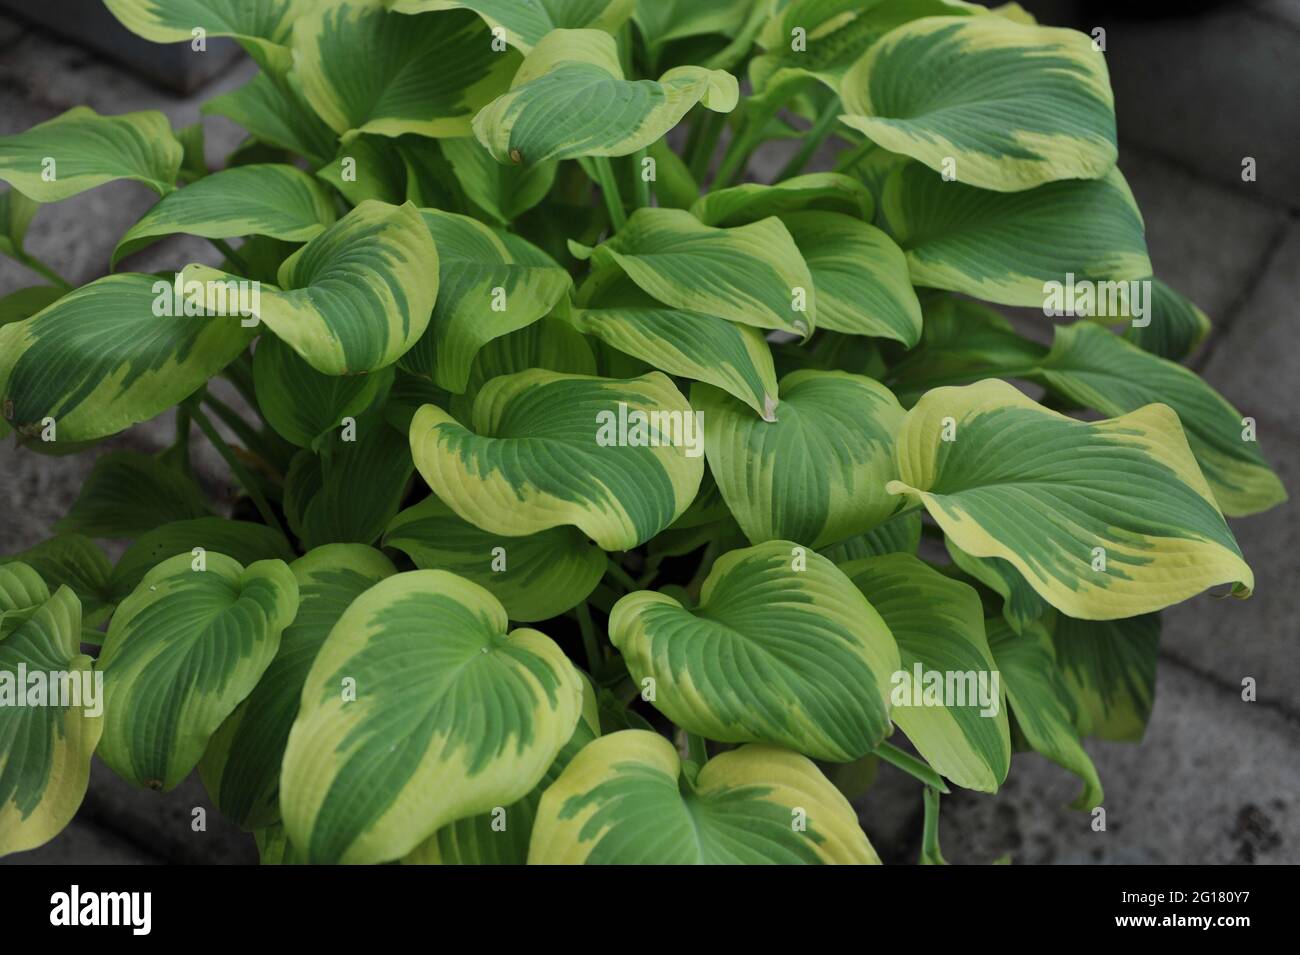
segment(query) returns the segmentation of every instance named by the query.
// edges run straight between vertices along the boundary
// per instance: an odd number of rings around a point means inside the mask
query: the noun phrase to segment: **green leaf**
[[[325,163],[335,154],[336,140],[333,132],[288,82],[260,72],[251,81],[240,88],[207,101],[201,108],[204,115],[218,115],[229,119],[246,130],[259,141],[304,156],[316,167]]]
[[[1130,324],[1124,331],[1125,338],[1144,350],[1172,361],[1181,361],[1189,357],[1208,335],[1212,327],[1210,319],[1193,303],[1157,278],[1152,277],[1149,322],[1145,325]]]
[[[1027,581],[1022,573],[1011,562],[995,557],[976,557],[967,553],[954,544],[951,538],[945,538],[944,542],[947,550],[957,568],[969,576],[992,590],[1003,598],[1003,616],[1015,632],[1022,633],[1030,626],[1042,621],[1048,610],[1048,604]]]
[[[570,308],[561,303],[561,315],[578,331],[598,338],[619,351],[641,359],[670,374],[710,383],[745,403],[766,420],[772,420],[777,400],[777,383],[770,348],[759,330],[699,312],[666,307],[639,289],[625,274],[613,267],[594,274],[582,291],[579,307]]]
[[[248,830],[269,826],[280,820],[279,795],[281,763],[310,668],[328,633],[354,599],[374,584],[396,572],[391,562],[379,552],[359,544],[333,544],[314,549],[289,565],[299,589],[299,607],[291,624],[283,631],[277,654],[251,693],[222,724],[212,737],[198,768],[206,789],[222,814]]]
[[[773,746],[749,745],[717,755],[702,768],[682,763],[670,742],[646,730],[624,730],[588,743],[542,797],[529,850],[529,864],[879,864],[879,859],[859,826],[850,804],[806,757]]]
[[[311,108],[345,141],[363,132],[395,137],[407,132],[432,137],[468,136],[474,114],[505,90],[521,59],[515,52],[494,52],[491,31],[476,15],[463,11],[407,17],[387,10],[385,0],[321,0],[294,25],[293,36],[294,77]]]
[[[493,379],[479,392],[474,404],[471,430],[434,405],[423,406],[412,421],[409,439],[416,466],[435,494],[462,518],[490,533],[521,536],[572,523],[606,550],[627,550],[649,540],[684,512],[697,491],[703,471],[698,422],[687,401],[664,375],[657,372],[624,381],[533,370]]]
[[[973,386],[933,389],[908,413],[899,431],[896,453],[898,476],[888,489],[923,505],[957,547],[977,557],[999,557],[1011,562],[1044,599],[1068,615],[1085,619],[1118,619],[1178,603],[1214,584],[1233,582],[1235,596],[1248,596],[1254,580],[1192,455],[1175,413],[1166,405],[1152,404],[1119,418],[1093,422],[1077,421],[1042,407],[1005,382],[989,379]]]
[[[908,512],[896,516],[861,535],[850,538],[840,543],[819,549],[819,553],[841,566],[848,561],[897,553],[915,556],[919,547],[922,531],[922,521],[919,512]]]
[[[898,167],[888,178],[880,204],[887,229],[905,252],[914,285],[953,290],[995,303],[1043,308],[1049,297],[1046,282],[1065,283],[1072,273],[1075,282],[1126,282],[1148,277],[1152,271],[1146,248],[1143,223],[1126,183],[1116,169],[1096,181],[1063,181],[1012,194],[997,193],[945,180],[915,162]]]
[[[23,241],[32,220],[40,208],[40,204],[30,199],[14,187],[0,193],[0,254],[16,257],[20,257],[23,251]]]
[[[545,634],[524,628],[508,633],[505,608],[481,587],[446,572],[421,570],[393,576],[370,588],[350,605],[326,638],[308,674],[297,719],[291,731],[281,777],[281,806],[291,842],[312,862],[370,863],[400,858],[446,823],[515,802],[535,787],[572,733],[582,704],[581,680],[563,652]]]
[[[789,541],[773,541],[720,556],[704,582],[697,608],[687,609],[671,596],[646,590],[627,595],[614,605],[609,622],[610,639],[623,655],[633,680],[653,694],[652,704],[679,727],[720,742],[774,742],[818,758],[845,763],[869,753],[889,732],[890,676],[899,669],[899,652],[887,625],[845,575],[828,560]]]
[[[73,532],[99,538],[134,538],[160,525],[173,521],[206,516],[210,513],[205,497],[193,478],[165,464],[155,457],[130,451],[117,451],[98,457],[69,512],[53,526],[57,532]]]
[[[749,225],[725,229],[703,225],[686,211],[667,209],[639,209],[617,235],[589,253],[596,267],[620,267],[646,294],[673,308],[702,313],[763,329],[778,329],[807,338],[814,328],[816,311],[814,281],[791,235],[775,216]],[[803,291],[805,309],[796,310],[798,290]]]
[[[112,264],[167,235],[182,233],[217,239],[261,235],[292,242],[306,242],[335,221],[334,206],[327,189],[309,175],[290,165],[259,164],[235,167],[212,174],[163,198],[123,236],[113,253]]]
[[[495,99],[474,117],[473,132],[500,163],[529,164],[586,156],[624,156],[650,145],[671,130],[698,103],[715,112],[729,112],[736,107],[739,94],[737,80],[728,73],[688,65],[668,71],[658,80],[626,81],[614,37],[598,30],[559,29],[547,34],[526,57],[507,92]]]
[[[873,46],[843,77],[841,88],[846,123],[889,151],[911,156],[937,171],[949,171],[949,177],[982,189],[1015,192],[1062,179],[1099,179],[1114,166],[1117,156],[1114,107],[1104,55],[1087,35],[1076,31],[1018,24],[999,16],[929,17],[897,27]]]
[[[112,585],[112,568],[105,553],[87,537],[79,534],[60,534],[9,558],[0,558],[0,573],[4,567],[15,567],[9,561],[19,562],[37,571],[51,592],[65,585],[76,594],[80,604],[78,614],[83,626],[96,627],[106,620],[123,593]]]
[[[483,587],[501,602],[511,620],[530,622],[556,617],[586,599],[603,577],[607,566],[606,555],[573,526],[559,526],[524,537],[505,537],[483,531],[462,519],[433,495],[400,513],[390,522],[384,537],[384,545],[405,552],[418,568],[448,570]]]
[[[124,273],[96,280],[68,294],[29,319],[0,326],[0,393],[7,422],[23,435],[38,435],[47,417],[55,419],[57,442],[86,441],[110,435],[155,416],[186,398],[244,350],[254,331],[242,326],[239,315],[173,314],[173,283],[142,274]]]
[[[1083,322],[1056,327],[1053,348],[1040,365],[1042,382],[1052,391],[1109,416],[1118,416],[1153,402],[1164,402],[1177,413],[1191,449],[1223,513],[1235,517],[1263,512],[1287,500],[1287,493],[1277,475],[1269,468],[1256,441],[1246,439],[1246,418],[1195,373],[1171,361],[1167,361],[1121,339],[1096,324]]]
[[[285,260],[278,271],[279,289],[261,289],[259,319],[321,374],[341,375],[371,372],[392,364],[414,345],[426,329],[438,290],[438,253],[417,209],[411,203],[397,206],[367,200]],[[186,266],[186,278],[202,282],[225,277],[223,273],[200,266]]]
[[[980,596],[970,587],[947,577],[911,555],[892,554],[843,564],[840,568],[854,583],[886,622],[898,645],[902,665],[893,685],[891,717],[935,770],[961,787],[995,793],[1006,777],[1010,764],[1011,746],[1004,690],[985,636]]]
[[[884,489],[893,474],[892,451],[895,434],[905,412],[886,388],[871,379],[842,372],[798,371],[782,378],[775,422],[763,422],[733,398],[704,384],[692,387],[691,401],[704,417],[706,452],[710,469],[732,513],[752,543],[788,538],[816,548],[844,540],[881,524],[897,510],[899,501]]]
[[[922,334],[922,309],[913,289],[904,252],[884,232],[866,223],[841,214],[815,211],[786,214],[781,217],[808,265],[817,294],[817,327],[852,334],[887,338],[901,342],[907,349],[915,345]]]
[[[742,27],[753,4],[748,0],[715,0],[709,3],[700,3],[693,0],[636,0],[633,17],[654,63],[665,44],[677,40],[708,35],[734,36]]]
[[[0,137],[0,179],[38,203],[55,203],[108,182],[125,179],[141,182],[163,196],[173,191],[184,153],[163,112],[145,111],[105,117],[81,105],[19,134]]]
[[[476,354],[471,370],[465,394],[450,396],[449,400],[432,402],[451,411],[454,417],[467,424],[472,421],[474,399],[486,383],[495,377],[514,374],[532,369],[542,369],[569,374],[593,376],[598,370],[589,340],[571,326],[555,318],[546,318],[489,342]]]
[[[0,326],[24,320],[51,305],[65,294],[65,290],[51,286],[33,286],[19,290],[0,298]]]
[[[355,418],[382,399],[392,385],[395,370],[388,368],[366,375],[330,376],[316,371],[291,348],[273,336],[265,335],[259,340],[253,359],[253,373],[259,410],[274,430],[297,447],[311,447],[326,433],[343,425],[345,418]]]
[[[247,565],[257,561],[277,559],[290,563],[295,557],[294,551],[282,534],[262,524],[214,517],[205,517],[188,520],[170,522],[141,535],[126,551],[113,569],[110,580],[110,592],[119,598],[135,589],[151,568],[169,558],[184,554],[192,556],[195,547],[225,555]]]
[[[35,848],[50,840],[70,822],[83,799],[88,785],[91,758],[103,730],[103,695],[95,688],[92,658],[80,654],[81,608],[71,589],[62,586],[6,634],[0,635],[0,856]],[[24,602],[38,595],[30,578],[14,592],[15,578],[24,574],[13,566],[0,568],[0,611],[10,609],[8,598],[18,597]],[[48,680],[34,682],[38,675]]]
[[[199,761],[213,733],[254,687],[276,654],[283,629],[292,621],[298,605],[298,585],[283,561],[262,561],[243,567],[238,561],[218,553],[207,553],[203,570],[189,554],[170,558],[153,568],[114,613],[98,663],[105,680],[105,728],[98,755],[121,777],[137,786],[169,790],[183,780]]]
[[[870,220],[874,207],[874,201],[864,185],[853,177],[829,172],[819,172],[788,179],[773,185],[748,183],[712,192],[698,199],[690,209],[691,213],[703,223],[712,226],[731,226],[747,224],[775,215],[779,217],[791,212],[810,211],[840,212],[861,220]]]
[[[481,143],[473,137],[442,139],[440,146],[457,180],[469,199],[499,224],[505,225],[539,204],[552,189],[558,169],[558,162],[543,162],[526,166],[504,165],[497,162]]]
[[[1050,636],[1039,626],[1031,626],[1019,635],[1002,620],[994,618],[985,621],[988,644],[1002,676],[1007,696],[1021,731],[1033,749],[1079,777],[1085,786],[1073,804],[1075,809],[1090,809],[1102,804],[1103,790],[1094,765],[1081,745],[1075,728],[1076,714],[1073,700],[1057,665]]]
[[[1083,621],[1057,614],[1052,631],[1052,641],[1058,666],[1064,681],[1077,703],[1076,726],[1081,736],[1096,736],[1103,739],[1137,743],[1143,737],[1155,697],[1158,647],[1161,627],[1158,613],[1112,621]]]
[[[489,26],[501,29],[507,42],[525,52],[529,51],[550,32],[558,29],[591,28],[613,32],[632,16],[634,0],[388,0],[393,9],[402,13],[415,13],[456,9],[467,9],[478,13]]]
[[[295,20],[311,7],[311,0],[168,0],[104,0],[108,9],[132,32],[156,43],[193,42],[195,29],[202,29],[207,36],[232,37],[240,41],[265,69],[287,70],[292,58],[287,43]]]
[[[532,324],[548,314],[572,286],[568,273],[537,248],[517,237],[506,237],[472,218],[434,210],[422,210],[423,219],[438,250],[439,275],[437,300],[426,332],[402,361],[402,368],[429,376],[441,387],[455,393],[465,392],[476,353],[489,341]]]

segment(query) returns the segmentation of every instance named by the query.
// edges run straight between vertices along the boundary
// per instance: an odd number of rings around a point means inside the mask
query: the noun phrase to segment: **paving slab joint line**
[[[1159,653],[1160,659],[1209,684],[1215,689],[1228,692],[1236,699],[1240,699],[1241,688],[1240,684],[1233,684],[1212,672],[1200,667],[1177,654],[1163,648]],[[1279,717],[1296,728],[1300,730],[1300,713],[1287,704],[1273,700],[1257,698],[1250,706],[1260,708]],[[1159,685],[1157,681],[1157,695],[1159,692]],[[1300,742],[1295,748],[1300,749]]]
[[[1197,182],[1235,199],[1274,212],[1280,211],[1290,217],[1300,214],[1300,207],[1278,198],[1254,195],[1252,191],[1242,192],[1207,174],[1178,155],[1147,144],[1133,142],[1123,137],[1120,144],[1121,158],[1126,154],[1137,154],[1156,160],[1193,179]]]

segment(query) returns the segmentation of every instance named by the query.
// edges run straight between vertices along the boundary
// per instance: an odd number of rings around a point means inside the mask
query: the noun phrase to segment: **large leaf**
[[[1178,414],[1191,449],[1222,511],[1229,516],[1244,516],[1267,510],[1286,500],[1288,495],[1277,475],[1269,468],[1255,440],[1245,440],[1244,416],[1195,373],[1175,363],[1156,356],[1117,337],[1096,324],[1083,322],[1056,327],[1053,347],[1040,366],[1041,379],[1052,391],[1108,415],[1120,415],[1157,401],[1169,405]]]
[[[482,144],[474,137],[441,140],[440,146],[460,186],[471,201],[500,224],[507,224],[542,201],[550,191],[556,177],[558,162],[537,163],[526,167],[498,163]]]
[[[760,330],[699,312],[666,307],[639,289],[626,274],[613,267],[597,272],[583,287],[579,307],[570,308],[562,301],[561,314],[574,328],[668,373],[712,384],[745,403],[766,420],[772,420],[777,402],[777,382],[770,349]]]
[[[193,478],[151,456],[130,451],[117,451],[98,458],[71,508],[53,527],[57,532],[74,532],[100,538],[134,538],[164,523],[206,516],[210,511],[203,493]]]
[[[869,753],[889,732],[890,677],[899,669],[899,650],[885,622],[840,570],[826,558],[788,541],[773,541],[726,554],[717,560],[704,583],[698,607],[689,610],[668,594],[642,591],[623,596],[610,613],[609,634],[638,684],[653,680],[653,705],[680,727],[720,742],[773,742],[822,759],[845,763]]]
[[[244,568],[238,561],[215,552],[206,554],[203,570],[189,554],[170,558],[153,568],[113,615],[98,663],[105,680],[105,728],[98,754],[116,773],[137,786],[170,790],[187,776],[200,759],[213,733],[255,686],[278,650],[282,631],[292,621],[298,605],[298,584],[287,566],[279,560],[256,562]]]
[[[287,43],[295,20],[312,6],[311,0],[105,0],[105,5],[131,31],[156,43],[192,42],[195,29],[202,29],[206,35],[234,37],[253,53],[265,68],[286,70],[292,58]]]
[[[744,226],[724,229],[705,226],[687,212],[671,209],[639,209],[617,235],[590,253],[597,266],[621,268],[642,290],[663,304],[765,329],[778,329],[807,337],[814,329],[816,309],[814,281],[787,228],[775,216]],[[804,309],[796,309],[797,290],[803,290]]]
[[[1018,24],[1000,16],[930,17],[899,26],[874,45],[844,76],[841,87],[845,112],[842,120],[887,150],[916,158],[938,172],[955,160],[955,180],[985,189],[1016,192],[1061,179],[1098,179],[1114,166],[1117,154],[1113,99],[1104,57],[1087,35],[1076,31]]]
[[[510,44],[526,52],[530,50],[550,32],[557,29],[594,28],[613,32],[631,17],[635,0],[389,0],[390,6],[398,12],[411,13],[457,9],[467,9],[478,13],[490,27],[500,28]]]
[[[299,590],[299,607],[292,623],[283,631],[277,653],[252,692],[215,732],[198,767],[205,786],[221,813],[246,829],[266,827],[279,820],[280,769],[291,727],[297,715],[304,684],[312,664],[328,633],[354,599],[374,584],[396,572],[391,562],[379,552],[361,545],[333,544],[314,549],[290,565]]]
[[[190,555],[195,547],[226,555],[245,565],[258,561],[276,559],[288,562],[294,560],[294,551],[284,536],[275,530],[262,524],[214,517],[205,517],[164,524],[138,537],[122,556],[112,571],[110,582],[111,592],[120,598],[135,589],[151,568],[165,560],[183,554]]]
[[[357,598],[330,631],[306,678],[299,715],[290,733],[281,779],[281,807],[291,842],[312,862],[377,862],[401,857],[446,823],[517,801],[536,785],[574,730],[583,698],[579,676],[562,651],[542,633],[524,628],[507,633],[507,612],[485,589],[443,571],[414,571],[385,579]]]
[[[749,183],[711,192],[697,200],[689,211],[706,225],[717,226],[742,225],[775,215],[780,216],[793,212],[808,211],[840,212],[858,219],[870,219],[874,208],[874,200],[863,184],[850,176],[829,172],[819,172],[788,179],[772,185]]]
[[[336,218],[330,194],[320,182],[293,166],[277,164],[256,164],[219,171],[163,198],[121,238],[113,254],[112,264],[167,235],[183,233],[216,239],[262,235],[293,242],[305,242],[323,231]]]
[[[371,372],[392,364],[414,345],[427,327],[438,289],[437,251],[417,209],[410,203],[397,206],[367,200],[285,260],[278,271],[279,289],[261,289],[259,318],[313,367],[328,376]],[[221,279],[225,274],[199,266],[187,266],[186,275],[198,281]]]
[[[555,617],[584,600],[595,588],[606,571],[606,555],[573,526],[559,526],[524,537],[506,537],[484,531],[465,521],[433,495],[421,502],[399,513],[390,523],[384,537],[384,545],[405,552],[419,568],[449,570],[483,587],[501,602],[511,620],[529,622]]]
[[[899,478],[888,489],[923,505],[956,546],[977,557],[1000,557],[1012,563],[1043,598],[1063,612],[1084,619],[1118,619],[1176,604],[1214,584],[1233,582],[1235,595],[1248,596],[1254,580],[1190,451],[1176,414],[1166,405],[1152,404],[1119,418],[1093,422],[1075,420],[1042,407],[1005,382],[988,379],[974,386],[933,389],[908,413],[900,429],[896,453]]]
[[[547,34],[526,57],[508,90],[474,117],[473,132],[498,161],[529,164],[584,156],[624,156],[648,146],[666,134],[698,103],[716,112],[730,112],[738,104],[738,83],[729,73],[689,65],[668,71],[658,80],[625,80],[615,39],[603,31],[559,29]]]
[[[477,394],[470,429],[433,404],[422,407],[411,422],[410,443],[416,466],[438,498],[469,523],[495,534],[521,536],[572,523],[606,550],[626,550],[650,539],[684,512],[697,491],[703,471],[701,427],[688,403],[665,376],[657,372],[624,381],[533,370],[493,379]]]
[[[1081,736],[1097,736],[1104,739],[1132,742],[1140,741],[1143,737],[1155,697],[1158,646],[1161,626],[1158,613],[1111,621],[1083,621],[1057,614],[1052,631],[1052,641],[1059,669],[1077,704],[1076,726]]]
[[[183,148],[173,135],[166,117],[159,111],[146,111],[103,117],[88,107],[80,106],[18,134],[0,137],[0,179],[39,203],[57,202],[105,183],[121,179],[139,181],[164,196],[174,189],[183,156]]]
[[[900,514],[867,532],[837,544],[822,549],[818,551],[838,565],[854,560],[896,553],[906,554],[915,556],[918,550],[923,526],[920,513],[914,511]]]
[[[911,555],[893,554],[850,562],[840,566],[886,622],[898,645],[902,665],[893,687],[892,718],[935,770],[961,787],[994,793],[1005,779],[1010,765],[1011,746],[1004,690],[985,636],[981,601],[973,588],[947,577]]]
[[[486,383],[495,377],[514,374],[531,369],[542,369],[578,375],[596,375],[597,369],[596,360],[588,339],[569,325],[555,318],[545,318],[540,321],[491,341],[478,352],[472,365],[466,390],[463,395],[451,395],[448,400],[432,402],[450,410],[456,418],[464,423],[472,422],[474,399]],[[409,418],[406,423],[409,431]]]
[[[1075,703],[1057,665],[1050,637],[1041,626],[1032,626],[1018,634],[1001,619],[994,618],[986,621],[988,644],[1002,676],[1007,695],[1019,728],[1033,749],[1079,777],[1085,787],[1072,805],[1078,809],[1090,809],[1102,803],[1103,790],[1094,765],[1081,744],[1075,727],[1078,717]]]
[[[62,586],[50,597],[20,564],[0,568],[0,621],[13,609],[27,612],[14,628],[0,627],[0,856],[37,847],[55,836],[71,821],[87,790],[91,758],[102,734],[104,700],[95,687],[91,658],[80,654],[81,607],[71,589]],[[43,598],[37,607],[24,606],[33,598]]]
[[[542,252],[521,238],[502,235],[472,218],[434,210],[422,210],[423,219],[437,247],[439,271],[438,296],[426,333],[402,361],[404,369],[427,375],[442,388],[457,393],[465,392],[475,356],[488,341],[530,325],[548,314],[572,286],[568,273]]]
[[[254,332],[237,314],[170,314],[174,286],[170,281],[140,274],[127,273],[101,278],[66,295],[31,318],[0,327],[0,395],[7,424],[26,436],[40,434],[45,417],[55,418],[57,442],[83,441],[107,436],[159,414],[189,396],[243,351]]]
[[[881,524],[898,509],[898,500],[884,490],[893,473],[893,441],[905,413],[891,393],[873,379],[841,372],[806,370],[792,373],[781,380],[775,421],[763,422],[735,399],[707,385],[694,385],[691,394],[692,403],[704,417],[708,465],[732,514],[752,543],[788,538],[814,548],[842,541]]]
[[[646,730],[624,730],[589,743],[542,796],[529,851],[530,864],[875,864],[879,861],[848,802],[807,757],[775,747],[751,744],[716,756],[702,768],[682,762],[666,739]]]
[[[278,79],[267,73],[259,73],[249,82],[240,88],[207,101],[202,107],[203,114],[224,116],[243,128],[263,143],[304,156],[316,166],[323,164],[334,156],[336,141],[334,133],[285,79]]]
[[[516,52],[494,52],[489,27],[467,10],[409,17],[387,11],[385,0],[321,0],[295,24],[292,39],[295,74],[303,96],[324,121],[345,140],[363,132],[395,137],[407,132],[434,137],[469,136],[471,119],[486,104],[505,90],[520,61]]]
[[[1129,282],[1150,277],[1152,269],[1147,253],[1142,220],[1127,185],[1116,169],[1096,181],[1061,181],[1014,194],[997,193],[947,181],[916,162],[899,166],[887,179],[880,205],[887,227],[906,254],[913,284],[957,291],[991,302],[1043,308],[1048,299],[1047,282],[1065,283],[1071,274],[1075,282]]]

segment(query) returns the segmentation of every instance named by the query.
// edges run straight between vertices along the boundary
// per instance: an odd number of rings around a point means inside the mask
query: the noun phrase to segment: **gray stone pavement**
[[[1300,136],[1300,0],[1235,3],[1202,18],[1140,22],[1104,20],[1121,130],[1121,165],[1144,211],[1156,274],[1201,305],[1216,328],[1192,364],[1236,406],[1259,421],[1261,445],[1293,494],[1300,488],[1300,422],[1294,412],[1300,365],[1295,316],[1300,295],[1300,187],[1291,164]],[[1202,596],[1165,613],[1155,712],[1141,745],[1087,742],[1106,789],[1107,832],[1092,832],[1089,815],[1064,808],[1077,791],[1075,778],[1033,753],[1016,754],[1009,782],[996,797],[960,792],[944,799],[941,833],[945,856],[955,863],[987,863],[1008,853],[1015,862],[1295,863],[1300,860],[1300,591],[1300,516],[1292,503],[1265,515],[1232,521],[1235,533],[1258,578],[1257,594],[1246,602]],[[96,763],[85,806],[67,831],[44,847],[3,862],[230,862],[255,860],[251,840],[208,812],[206,833],[191,830],[192,809],[210,805],[194,777],[165,796],[133,790]],[[194,122],[203,99],[245,82],[251,67],[243,63],[190,100],[169,97],[73,47],[0,19],[0,134],[16,132],[84,101],[107,113],[159,107],[178,124]],[[156,450],[170,439],[170,416],[163,416],[78,457],[48,459],[0,445],[0,553],[12,553],[39,541],[72,500],[95,455],[116,446]],[[31,231],[31,251],[79,283],[104,273],[114,241],[154,200],[142,186],[116,183],[40,211]],[[914,861],[920,843],[920,795],[912,781],[886,765],[859,805],[865,827],[886,861]],[[216,256],[204,242],[182,238],[153,247],[127,266],[143,271]],[[206,119],[209,160],[215,163],[239,141],[239,131],[220,119]],[[219,495],[229,486],[215,456],[197,440],[199,472]],[[39,280],[19,266],[0,259],[0,295]],[[1259,682],[1259,702],[1240,700],[1240,680],[1249,675]],[[1240,181],[1241,157],[1257,158],[1258,182]]]

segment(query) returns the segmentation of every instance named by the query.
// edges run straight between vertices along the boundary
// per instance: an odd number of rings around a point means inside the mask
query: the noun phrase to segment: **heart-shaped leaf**
[[[583,699],[579,676],[559,647],[539,631],[522,629],[507,633],[507,612],[488,592],[466,580],[442,571],[414,571],[387,578],[355,599],[325,639],[306,679],[299,715],[291,730],[281,778],[281,806],[291,842],[312,862],[368,863],[400,858],[446,823],[515,802],[535,786],[573,732]]]
[[[701,769],[693,764],[682,765],[672,745],[660,735],[643,730],[624,730],[589,743],[542,796],[529,850],[529,864],[879,864],[876,856],[847,800],[806,757],[777,747],[753,744],[719,754]]]
[[[410,443],[416,466],[437,497],[469,523],[495,534],[521,536],[572,523],[606,550],[627,550],[651,538],[684,512],[697,491],[703,471],[701,426],[687,401],[665,376],[657,372],[629,380],[593,378],[536,369],[491,380],[477,395],[470,429],[433,404],[422,407],[411,422]]]
[[[182,554],[162,562],[150,571],[114,614],[97,664],[105,679],[105,728],[98,755],[121,777],[138,786],[169,790],[182,781],[197,764],[214,732],[254,687],[276,654],[283,629],[292,621],[298,605],[298,585],[283,561],[261,561],[245,567],[221,553],[206,553],[201,559]]]
[[[294,550],[281,533],[262,524],[214,517],[168,522],[138,537],[121,557],[112,571],[110,582],[111,591],[119,599],[136,588],[151,568],[169,558],[182,554],[191,555],[195,547],[226,555],[245,565],[264,560],[281,560],[287,563],[294,559]]]
[[[899,652],[887,625],[850,581],[830,560],[788,541],[772,541],[719,557],[704,583],[698,608],[688,609],[666,594],[642,591],[624,596],[614,607],[609,620],[610,639],[622,653],[632,676],[643,688],[650,679],[654,706],[681,728],[723,742],[761,741],[781,744],[818,758],[845,763],[869,753],[889,732],[890,677],[899,669]]]

